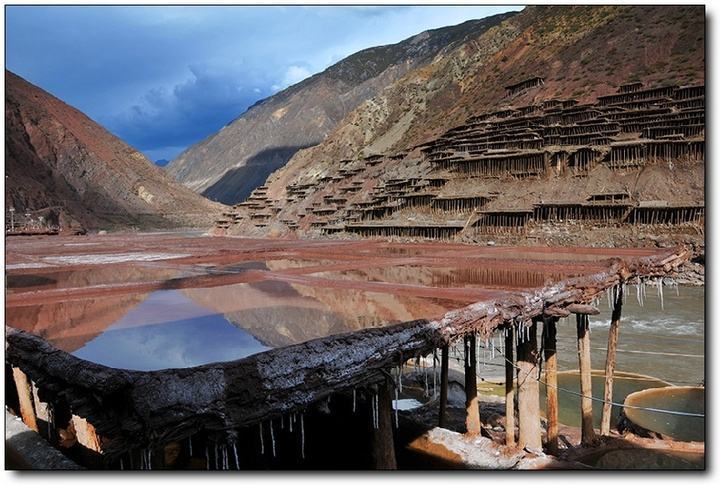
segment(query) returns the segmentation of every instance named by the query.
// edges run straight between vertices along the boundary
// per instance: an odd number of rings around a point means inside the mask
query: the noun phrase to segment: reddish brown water
[[[432,319],[473,302],[507,297],[511,292],[541,287],[569,277],[599,272],[610,265],[610,256],[636,257],[658,253],[651,250],[625,250],[483,247],[447,244],[393,244],[376,241],[315,241],[215,238],[169,234],[11,238],[7,244],[6,324],[40,335],[58,347],[80,357],[110,366],[145,370],[191,366],[240,358],[275,347],[281,347],[339,333],[423,318]]]

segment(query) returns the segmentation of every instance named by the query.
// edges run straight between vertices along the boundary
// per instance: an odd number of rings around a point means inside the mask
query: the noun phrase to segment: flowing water
[[[705,377],[704,370],[705,322],[704,311],[705,299],[704,288],[690,287],[680,287],[678,296],[673,288],[664,287],[664,310],[654,287],[648,287],[646,300],[643,307],[637,303],[634,286],[628,286],[620,324],[616,371],[640,374],[659,379],[673,385],[703,385]],[[604,298],[597,304],[601,314],[590,317],[591,360],[593,369],[604,370],[611,312]],[[575,317],[559,319],[557,327],[558,371],[578,370],[577,335]],[[490,380],[504,378],[504,358],[498,351],[492,359],[490,351],[481,348],[478,353],[480,375]],[[502,349],[502,333],[496,332],[494,342],[497,349]],[[539,327],[538,332],[539,346],[541,331]]]

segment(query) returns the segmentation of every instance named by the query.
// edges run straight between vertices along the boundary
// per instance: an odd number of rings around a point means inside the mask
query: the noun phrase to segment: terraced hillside
[[[245,201],[217,221],[218,232],[313,237],[400,237],[561,244],[612,245],[664,245],[681,241],[701,247],[704,215],[704,9],[695,7],[587,7],[531,7],[460,47],[439,62],[413,72],[352,112],[322,144],[300,152]]]
[[[621,85],[617,93],[598,97],[596,102],[582,104],[573,99],[557,99],[477,115],[439,137],[416,148],[417,157],[406,153],[341,160],[336,170],[328,170],[286,186],[283,198],[270,197],[268,187],[258,187],[251,197],[217,222],[217,229],[233,233],[278,234],[292,232],[308,236],[429,238],[474,241],[533,241],[561,243],[564,236],[576,243],[591,243],[592,232],[601,232],[621,245],[646,230],[655,235],[660,227],[699,245],[704,223],[704,85],[645,87],[639,81]],[[543,81],[536,79],[520,90],[535,90]]]

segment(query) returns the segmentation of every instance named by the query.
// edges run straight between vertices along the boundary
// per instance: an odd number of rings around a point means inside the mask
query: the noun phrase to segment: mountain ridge
[[[415,70],[351,112],[321,144],[299,152],[282,169],[268,177],[269,194],[275,196],[283,192],[281,187],[313,165],[317,173],[328,160],[340,160],[405,151],[439,136],[448,129],[462,124],[472,115],[511,105],[531,104],[537,100],[566,97],[576,98],[580,103],[592,101],[597,95],[611,94],[620,83],[640,77],[648,84],[675,81],[686,84],[704,81],[704,25],[700,10],[682,6],[674,9],[672,18],[666,18],[667,10],[650,7],[599,6],[549,7],[531,6],[489,30],[480,39],[466,42],[440,62]],[[535,75],[544,75],[544,85],[511,98],[505,97],[504,86]],[[673,62],[661,63],[663,53],[676,55],[675,48],[685,52]],[[607,46],[606,55],[593,57],[598,45]],[[669,29],[670,21],[677,21],[681,29]],[[388,133],[397,135],[388,141]],[[621,53],[619,45],[626,46]]]
[[[673,226],[663,244],[703,245],[699,223],[704,220],[704,19],[702,7],[585,6],[581,7],[529,7],[475,39],[462,44],[436,63],[412,71],[352,111],[321,144],[302,150],[215,226],[218,232],[256,236],[311,237],[427,237],[477,243],[500,240],[509,244],[589,245],[643,245],[658,242],[656,226],[640,234],[634,224],[644,226],[648,214]],[[571,222],[556,228],[555,213],[570,214]],[[600,223],[587,222],[607,208]],[[602,207],[607,199],[615,208]]]
[[[5,70],[6,98],[5,112],[6,130],[6,205],[15,209],[18,214],[41,214],[48,223],[66,227],[73,226],[88,229],[204,226],[224,208],[201,197],[167,177],[162,169],[80,111],[10,71]]]
[[[258,102],[220,130],[183,152],[168,165],[167,172],[187,186],[211,199],[231,204],[242,200],[271,173],[285,164],[292,154],[301,149],[317,144],[355,107],[412,69],[429,63],[443,55],[455,45],[481,33],[517,12],[510,12],[476,20],[467,21],[457,25],[422,32],[398,43],[372,47],[353,54],[324,70],[270,97]]]

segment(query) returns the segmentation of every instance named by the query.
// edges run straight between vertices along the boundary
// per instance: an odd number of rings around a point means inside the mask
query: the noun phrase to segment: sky
[[[517,6],[384,6],[342,7],[277,6],[273,7],[243,6],[202,7],[198,6],[7,6],[6,11],[6,68],[77,108],[153,160],[172,159],[185,149],[212,134],[240,115],[254,103],[321,71],[345,57],[364,48],[398,42],[419,32],[521,8]]]

